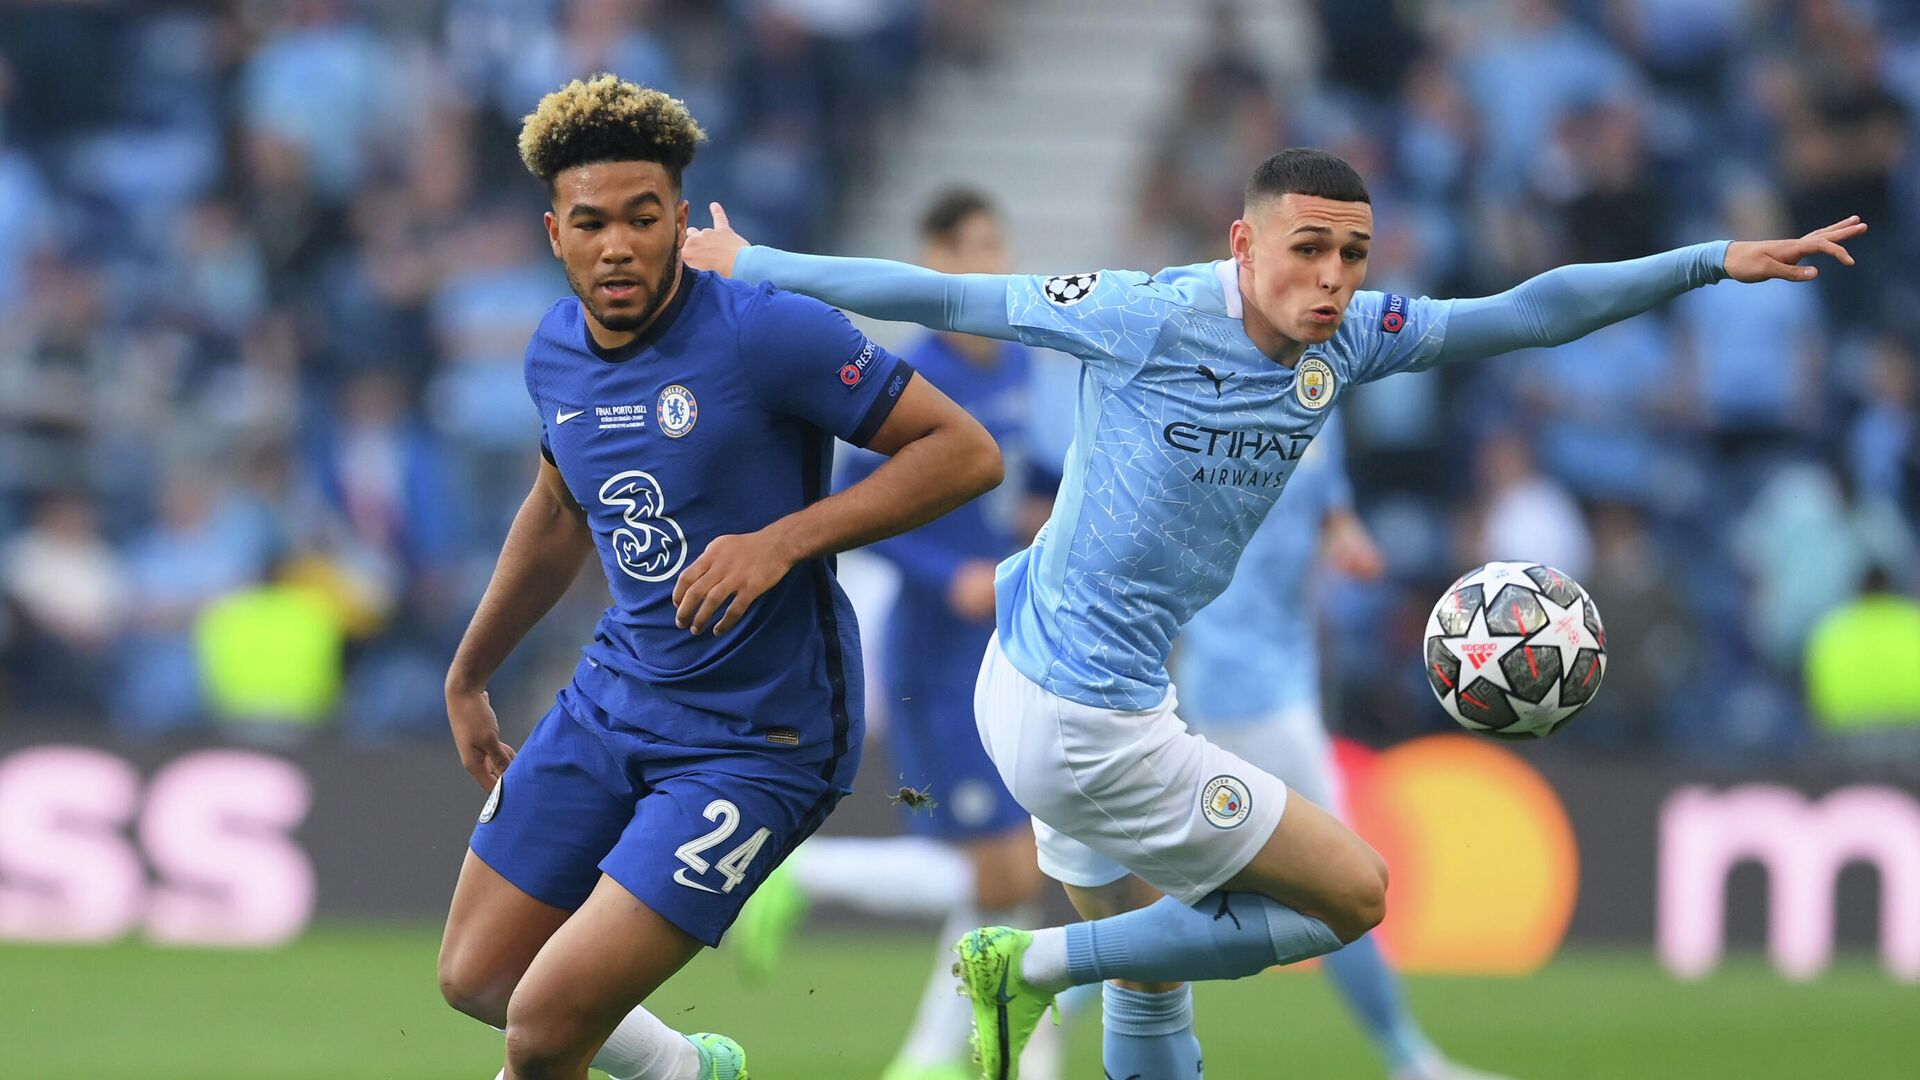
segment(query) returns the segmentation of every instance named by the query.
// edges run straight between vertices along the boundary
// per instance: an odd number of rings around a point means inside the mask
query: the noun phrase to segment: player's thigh
[[[585,903],[562,923],[534,959],[511,998],[507,1026],[509,1059],[519,1063],[538,1062],[549,1068],[585,1067],[619,1022],[700,951],[702,944],[647,906],[611,878],[603,876]]]
[[[456,1008],[496,1027],[505,1024],[507,1004],[517,983],[554,932],[567,920],[570,911],[534,899],[496,872],[469,850],[465,857],[447,919],[438,960],[438,976],[444,998]]]
[[[634,794],[594,735],[557,705],[536,726],[480,812],[449,913],[440,959],[440,979],[451,1003],[496,1025],[512,988],[554,928],[591,893],[599,876],[598,862],[620,837],[634,815]]]
[[[1351,941],[1375,926],[1385,914],[1386,865],[1376,852],[1331,813],[1296,793],[1290,793],[1282,816],[1254,857],[1222,886],[1226,890],[1260,893],[1324,922],[1344,941]]]

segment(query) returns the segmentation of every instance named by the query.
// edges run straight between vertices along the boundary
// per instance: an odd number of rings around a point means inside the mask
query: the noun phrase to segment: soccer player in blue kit
[[[1244,549],[1232,582],[1182,629],[1171,672],[1181,690],[1180,713],[1194,732],[1285,782],[1289,791],[1344,817],[1341,785],[1321,711],[1316,582],[1323,564],[1362,580],[1380,577],[1385,568],[1379,551],[1354,510],[1351,485],[1346,475],[1340,417],[1332,416],[1299,459],[1285,489]],[[1370,934],[1324,956],[1324,968],[1395,1080],[1498,1080],[1450,1061],[1426,1037],[1406,1006],[1395,975]]]
[[[1002,473],[997,448],[979,423],[819,301],[682,267],[682,174],[703,135],[679,101],[608,75],[562,87],[527,116],[518,142],[524,163],[551,195],[547,234],[574,293],[546,311],[526,351],[526,383],[542,420],[541,464],[445,681],[450,723],[464,766],[490,794],[475,826],[448,915],[439,978],[449,1004],[505,1031],[507,1079],[584,1078],[590,1065],[623,1080],[741,1080],[746,1056],[730,1038],[671,1031],[640,1003],[702,948],[716,944],[750,894],[851,788],[863,735],[861,666],[852,612],[834,578],[831,554],[910,529],[996,485]],[[571,679],[517,754],[503,742],[484,687],[510,651],[563,594],[589,554],[597,552],[613,597]],[[890,456],[863,484],[826,496],[834,436]]]
[[[965,335],[927,333],[903,354],[908,363],[981,421],[1001,448],[1009,479],[995,491],[911,532],[882,541],[866,549],[896,568],[900,582],[884,621],[882,660],[888,703],[887,749],[898,781],[931,797],[929,808],[900,803],[907,837],[818,837],[803,844],[746,905],[729,943],[756,974],[770,970],[813,901],[832,902],[877,916],[929,916],[945,920],[941,951],[960,933],[984,922],[1032,926],[1044,879],[1037,869],[1029,816],[1007,791],[977,738],[971,695],[981,655],[994,629],[996,564],[1031,540],[1055,482],[1046,471],[1028,468],[1030,352],[1021,344]],[[960,187],[933,197],[921,219],[922,264],[946,273],[1005,273],[1010,259],[1000,216],[982,193]],[[969,1004],[953,993],[949,956],[937,963],[902,1046],[879,1080],[950,1080],[968,1075]],[[1057,1074],[1058,1041],[1042,1047],[1037,1039],[1026,1061],[1029,1073]],[[863,453],[849,459],[841,482],[861,482],[883,458]]]
[[[1105,1067],[1113,1077],[1192,1078],[1202,1069],[1186,981],[1240,977],[1331,951],[1362,936],[1384,916],[1387,872],[1379,856],[1332,815],[1250,763],[1186,729],[1165,665],[1179,628],[1225,588],[1243,549],[1346,388],[1396,373],[1570,340],[1721,279],[1810,281],[1816,269],[1796,264],[1819,252],[1852,263],[1841,243],[1866,229],[1855,217],[1793,240],[1705,243],[1623,263],[1559,267],[1492,298],[1439,300],[1361,291],[1374,224],[1366,184],[1346,161],[1322,151],[1294,147],[1256,167],[1225,260],[1146,273],[1112,270],[1060,276],[951,276],[888,261],[807,256],[747,245],[717,210],[713,228],[688,231],[688,264],[804,292],[852,311],[1063,350],[1083,360],[1075,434],[1052,515],[1031,546],[1000,564],[997,625],[975,691],[980,738],[1014,795],[1034,816],[1040,867],[1063,884],[1086,922],[1034,931],[986,927],[962,938],[956,968],[974,1005],[976,1048],[987,1080],[1017,1077],[1019,1054],[1054,995],[1070,986],[1104,981]]]

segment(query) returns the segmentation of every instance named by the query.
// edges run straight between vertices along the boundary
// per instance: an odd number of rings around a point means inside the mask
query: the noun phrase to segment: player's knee
[[[1368,848],[1368,853],[1372,858],[1350,875],[1333,916],[1327,920],[1329,927],[1343,943],[1350,943],[1379,925],[1385,916],[1387,876],[1384,863]]]
[[[442,996],[449,1006],[484,1023],[503,1028],[507,1022],[508,1004],[514,987],[513,980],[501,977],[494,973],[486,972],[443,953],[439,962],[438,979]]]
[[[584,1065],[592,1049],[588,1046],[589,1028],[586,1018],[554,1002],[529,999],[527,995],[515,994],[510,1003],[505,1027],[507,1056],[517,1075],[528,1078],[569,1075],[576,1065]]]

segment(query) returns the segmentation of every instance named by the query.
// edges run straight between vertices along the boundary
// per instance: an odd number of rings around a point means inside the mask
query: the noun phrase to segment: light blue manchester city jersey
[[[1233,581],[1186,625],[1174,654],[1173,672],[1180,688],[1180,713],[1194,728],[1206,730],[1261,722],[1298,707],[1320,712],[1320,679],[1316,583],[1325,518],[1352,503],[1336,415],[1331,418],[1298,463],[1287,488],[1246,546]]]
[[[1243,550],[1341,395],[1352,385],[1430,365],[1439,355],[1452,302],[1358,292],[1333,339],[1308,349],[1294,368],[1283,367],[1262,354],[1244,334],[1236,263],[1225,260],[1147,274],[1129,271],[1007,279],[1007,319],[1025,343],[1072,353],[1084,362],[1072,440],[1051,518],[1030,547],[1002,562],[998,574],[998,627],[1001,646],[1017,668],[1053,693],[1083,704],[1126,711],[1156,707],[1167,693],[1167,657],[1180,628],[1227,585]]]

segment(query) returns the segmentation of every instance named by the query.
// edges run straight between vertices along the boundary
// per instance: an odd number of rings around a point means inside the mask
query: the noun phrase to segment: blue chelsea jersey
[[[801,563],[755,602],[742,621],[722,636],[676,628],[672,591],[679,575],[716,536],[754,532],[827,493],[834,436],[862,446],[880,429],[913,374],[911,367],[867,340],[837,311],[809,298],[688,269],[675,296],[639,339],[614,351],[593,342],[579,300],[569,296],[548,309],[525,353],[526,384],[543,422],[542,446],[589,522],[613,600],[600,619],[569,687],[618,722],[685,746],[785,748],[800,761],[837,756],[858,736],[862,710],[860,660],[855,619],[826,559]]]
[[[1002,647],[1016,668],[1055,694],[1089,705],[1126,711],[1156,707],[1167,693],[1166,658],[1181,627],[1226,587],[1244,548],[1342,394],[1352,385],[1432,364],[1439,354],[1452,302],[1357,292],[1333,338],[1307,349],[1294,368],[1275,364],[1244,333],[1236,263],[1224,260],[1147,274],[1129,271],[1009,279],[1006,316],[1024,343],[1073,353],[1083,361],[1073,437],[1051,518],[1031,546],[1000,564],[998,625]]]

